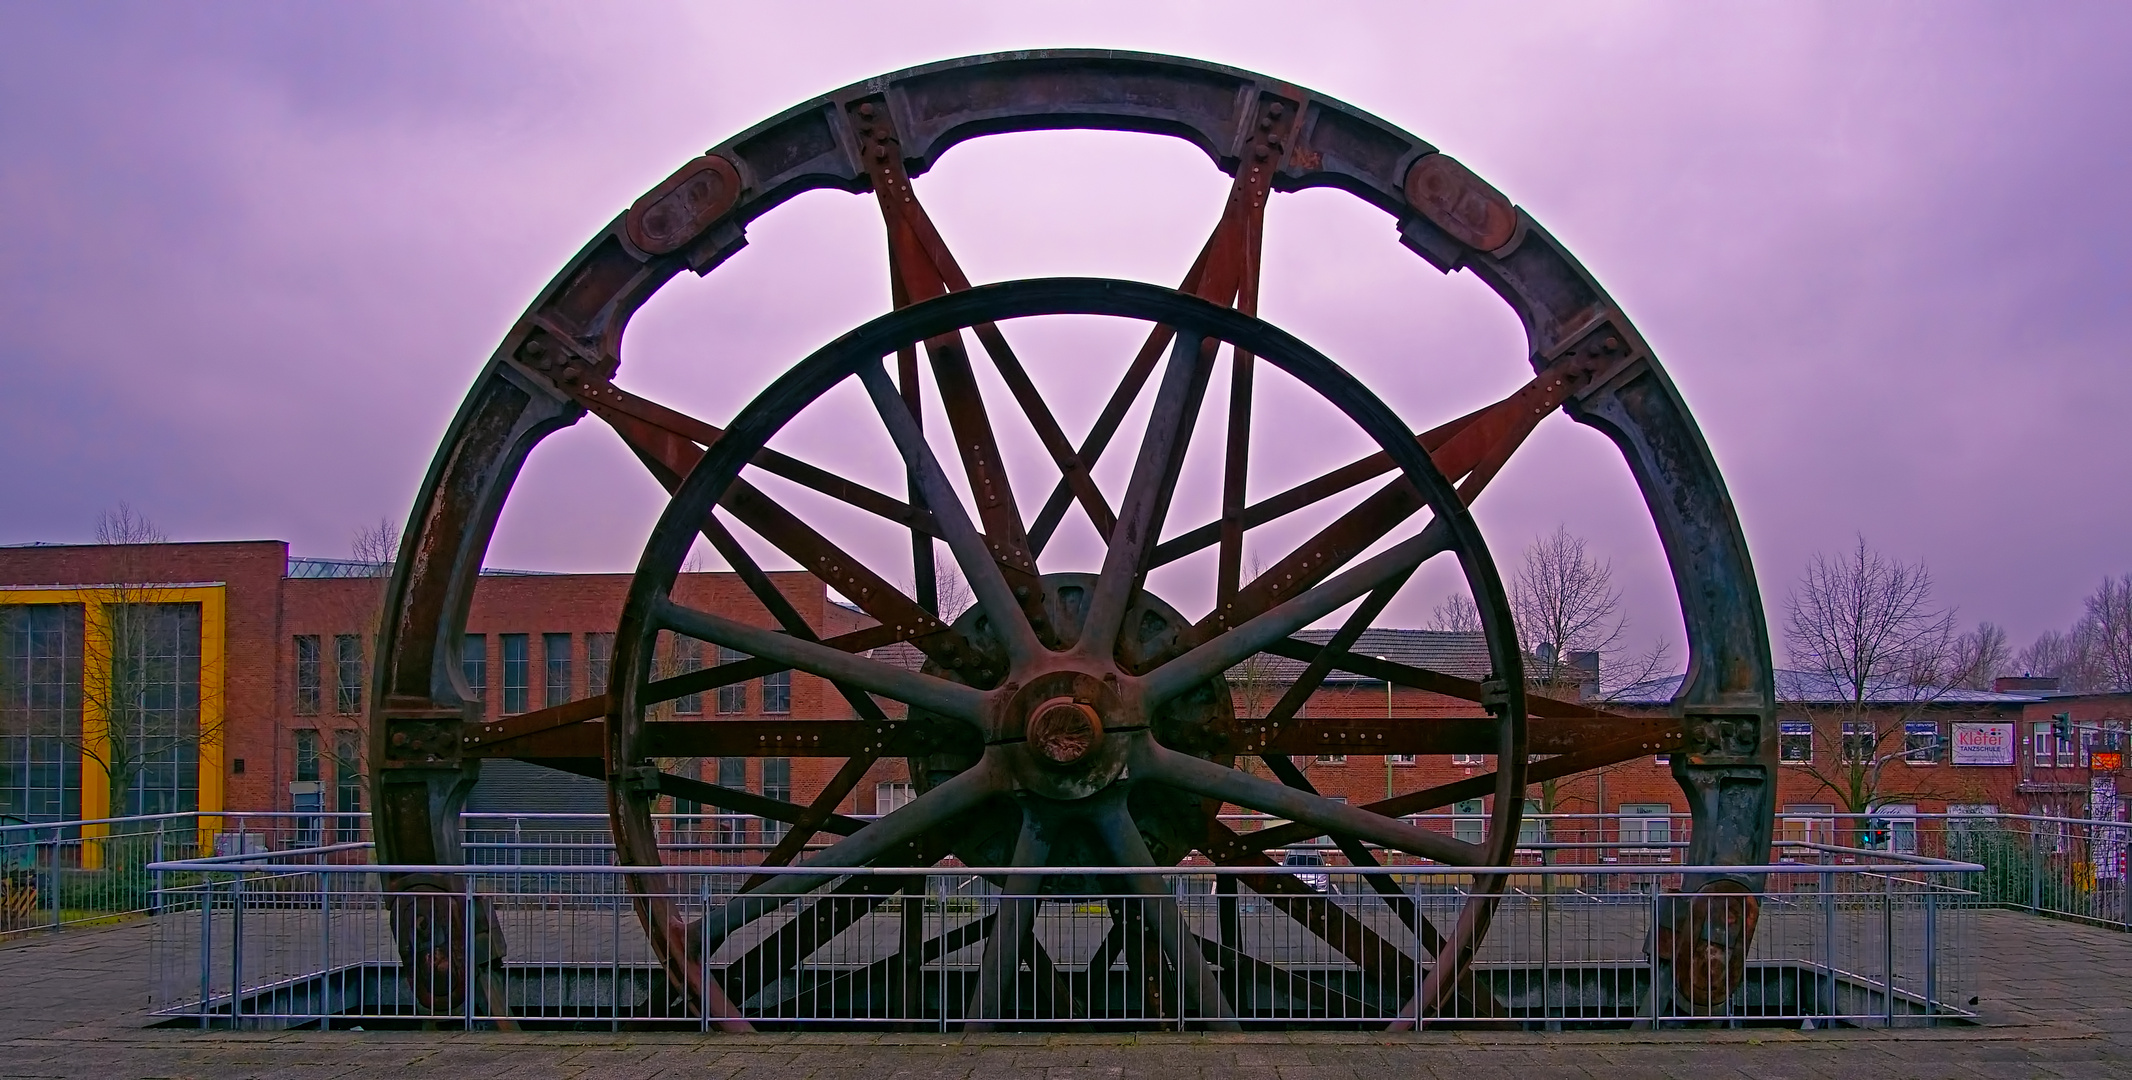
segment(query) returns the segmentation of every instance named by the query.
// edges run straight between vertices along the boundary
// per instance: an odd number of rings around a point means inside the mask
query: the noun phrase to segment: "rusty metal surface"
[[[1767,858],[1774,805],[1775,735],[1768,638],[1745,544],[1723,483],[1687,408],[1626,316],[1554,237],[1492,186],[1424,141],[1340,102],[1253,73],[1172,57],[1100,51],[1043,51],[965,58],[872,78],[788,110],[687,162],[586,243],[505,337],[452,424],[410,517],[380,632],[372,718],[373,797],[381,855],[398,862],[457,861],[456,813],[483,757],[508,756],[611,779],[620,847],[652,862],[661,852],[642,810],[664,792],[800,825],[776,857],[796,856],[804,832],[850,836],[874,861],[942,858],[955,844],[867,840],[863,823],[833,815],[834,802],[879,755],[936,765],[951,796],[964,776],[1083,800],[1052,813],[1112,839],[1102,859],[1203,855],[1242,866],[1287,841],[1281,828],[1250,836],[1250,852],[1203,828],[1197,797],[1123,810],[1098,774],[1140,742],[1224,766],[1237,754],[1494,752],[1504,769],[1367,807],[1389,817],[1492,794],[1490,849],[1514,836],[1523,785],[1666,751],[1692,810],[1691,862],[1753,866]],[[1077,506],[1137,583],[1151,567],[1216,547],[1216,610],[1196,625],[1168,620],[1173,642],[1117,670],[1178,655],[1345,580],[1358,558],[1420,512],[1449,523],[1495,642],[1499,680],[1472,682],[1277,635],[1262,646],[1323,674],[1335,668],[1477,703],[1472,716],[1400,723],[1229,717],[1226,689],[1212,683],[1193,720],[1124,735],[1103,693],[1060,698],[1101,721],[1085,731],[1050,698],[1017,704],[1012,739],[1035,727],[1031,770],[987,778],[972,762],[997,750],[957,721],[899,724],[873,708],[866,685],[838,684],[859,721],[644,723],[644,706],[785,668],[767,656],[652,682],[641,644],[684,543],[701,534],[726,553],[795,643],[817,634],[770,590],[724,522],[750,531],[881,623],[821,644],[846,656],[904,640],[923,651],[930,675],[982,684],[1021,669],[1093,678],[1114,661],[1108,649],[1061,662],[1082,624],[1056,606],[1062,583],[1037,565],[1045,547]],[[920,468],[901,499],[760,446],[768,430],[748,427],[745,449],[721,451],[728,430],[617,387],[622,334],[635,310],[679,272],[712,273],[745,245],[748,223],[802,192],[823,188],[874,194],[886,228],[896,305],[913,316],[874,324],[914,426],[921,348],[938,383],[976,515],[965,529],[922,493]],[[998,133],[1073,127],[1129,130],[1186,139],[1234,179],[1217,223],[1177,293],[1128,303],[1084,296],[1066,308],[1129,314],[1155,324],[1086,437],[1073,443],[998,327],[1032,294],[1059,308],[1060,287],[959,301],[973,290],[910,183],[959,142]],[[1389,214],[1403,243],[1441,271],[1471,270],[1509,304],[1527,328],[1532,381],[1508,399],[1418,434],[1392,421],[1365,391],[1326,385],[1340,410],[1372,429],[1380,452],[1254,504],[1247,501],[1253,370],[1261,362],[1308,367],[1308,349],[1255,322],[1263,214],[1275,193],[1336,187]],[[1672,719],[1631,722],[1573,703],[1526,697],[1488,554],[1465,512],[1543,417],[1559,410],[1611,437],[1637,478],[1676,578],[1691,663]],[[589,412],[604,420],[675,498],[632,593],[613,694],[486,724],[477,722],[454,653],[490,534],[521,466],[543,437]],[[1224,346],[1231,351],[1219,517],[1155,544],[1183,448],[1138,448],[1148,487],[1113,506],[1090,475],[1168,353],[1188,378],[1165,390],[1189,418]],[[646,768],[652,758],[749,754],[844,757],[848,765],[814,806],[780,804]],[[908,531],[915,588],[908,593],[741,475],[744,467],[786,479]],[[951,627],[935,615],[932,552],[945,539],[965,572],[997,584],[988,613],[1029,622],[1040,657]],[[1390,472],[1382,487],[1247,583],[1240,570],[1245,535]],[[1753,935],[1754,917],[1726,912],[1724,934],[1670,944],[1692,1001],[1723,992]],[[1001,464],[994,424],[1028,423],[1059,473],[1042,507],[1025,525]],[[709,929],[677,925],[649,902],[639,910],[677,982],[738,1028],[726,987],[681,963]],[[1453,927],[1427,933],[1439,960],[1417,1003],[1444,1001],[1486,929],[1491,901],[1479,895]],[[410,963],[451,965],[459,945],[433,936],[409,906],[400,933]],[[1007,862],[1040,861],[1050,841],[1009,830],[983,840]],[[1007,386],[1015,409],[994,416],[975,378],[980,353]],[[786,378],[750,410],[788,415],[806,402]],[[1715,874],[1687,885],[1700,898],[1759,883]],[[1206,778],[1199,767],[1152,755],[1148,775]],[[1356,858],[1361,834],[1299,823],[1287,831],[1330,832]],[[1190,322],[1194,355],[1175,349],[1180,322]],[[501,936],[479,946],[483,965],[502,957]],[[452,890],[446,882],[399,882],[401,891]],[[1310,932],[1352,943],[1352,930],[1320,925]],[[1280,799],[1317,799],[1305,781]]]

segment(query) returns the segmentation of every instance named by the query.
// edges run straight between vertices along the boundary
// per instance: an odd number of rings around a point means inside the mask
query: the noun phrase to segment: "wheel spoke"
[[[982,605],[1011,660],[1020,663],[1030,662],[1044,650],[1004,575],[986,539],[978,533],[905,404],[882,367],[868,363],[860,367],[860,377],[888,431],[912,473],[976,599]]]
[[[667,601],[656,610],[655,617],[664,628],[830,680],[846,683],[857,688],[977,726],[983,721],[985,693],[970,687],[848,653],[825,644],[807,641]]]
[[[736,518],[805,569],[829,584],[882,624],[909,633],[928,654],[946,645],[934,636],[949,628],[881,577],[744,480],[735,480],[720,501]],[[671,492],[694,467],[704,452],[688,435],[632,416],[610,417],[610,423],[653,474]]]
[[[1342,831],[1385,847],[1452,865],[1485,865],[1485,848],[1411,826],[1343,803],[1334,803],[1233,769],[1161,747],[1149,738],[1136,739],[1131,769],[1134,778],[1151,780],[1245,808],[1282,817],[1311,827],[1305,837]]]
[[[835,809],[865,775],[880,755],[874,751],[867,751],[850,757],[772,849],[764,858],[762,866],[786,866],[803,851],[806,845],[834,813]],[[752,892],[770,879],[766,875],[756,874],[743,884],[741,892]]]
[[[1152,706],[1184,693],[1207,679],[1216,678],[1235,665],[1388,582],[1402,580],[1425,560],[1449,548],[1450,530],[1439,520],[1409,539],[1304,592],[1164,664],[1144,676],[1144,692]]]
[[[1236,515],[1243,529],[1252,529],[1307,508],[1395,469],[1390,453],[1381,451],[1336,468],[1244,508]],[[1155,566],[1166,565],[1214,545],[1221,539],[1224,522],[1220,519],[1171,537],[1159,545],[1152,561]],[[1416,442],[1434,457],[1444,444],[1486,410],[1482,409],[1415,436]],[[1441,469],[1444,461],[1436,459]]]
[[[1239,624],[1278,602],[1282,592],[1306,587],[1346,564],[1427,504],[1426,498],[1404,475],[1386,484],[1308,540],[1238,592],[1233,605],[1219,605],[1199,624],[1202,632]],[[1590,375],[1586,368],[1573,366],[1563,371],[1549,371],[1498,403],[1444,427],[1458,427],[1431,456],[1440,473],[1457,484],[1460,501],[1469,505],[1543,416],[1564,401]],[[1168,545],[1173,558],[1209,544],[1205,527]],[[1326,476],[1361,474],[1364,460]]]
[[[1108,658],[1114,650],[1118,630],[1157,540],[1174,488],[1205,387],[1208,366],[1204,338],[1179,334],[1148,421],[1146,432],[1087,612],[1078,647],[1085,654]]]
[[[961,817],[1001,790],[1003,776],[987,758],[806,861],[803,865],[830,869],[870,865]],[[729,934],[794,897],[814,890],[837,877],[833,872],[821,874],[782,874],[752,893],[736,898],[706,916],[702,930],[703,950],[713,953]]]
[[[1159,946],[1177,973],[1187,1001],[1182,1004],[1199,1018],[1210,1020],[1218,1030],[1236,1030],[1235,1011],[1209,966],[1199,938],[1189,926],[1172,893],[1157,876],[1132,874],[1125,879],[1142,908],[1144,920],[1153,922]],[[1123,799],[1118,799],[1095,819],[1100,836],[1119,866],[1150,867],[1155,862]]]
[[[1279,872],[1238,878],[1240,884],[1261,894],[1291,918],[1359,966],[1369,967],[1385,958],[1402,957],[1401,951],[1340,905],[1325,903],[1324,896],[1291,874]],[[1279,865],[1248,840],[1218,821],[1210,819],[1201,850],[1212,862],[1225,867],[1255,866],[1273,868]],[[1434,928],[1424,921],[1423,946],[1434,952]],[[1411,983],[1411,976],[1402,972],[1401,983]]]
[[[970,1031],[991,1030],[990,1021],[1007,1017],[1012,1002],[1009,997],[1018,985],[1023,952],[1028,946],[1039,901],[1034,898],[1043,884],[1041,874],[1025,872],[1010,874],[1003,884],[998,914],[981,956],[977,984],[966,1007],[966,1016],[977,1022],[965,1026]],[[1050,845],[1043,839],[1033,819],[1025,812],[1010,864],[1018,868],[1041,867],[1048,861]]]
[[[701,532],[786,633],[802,640],[819,642],[819,637],[755,561],[717,518],[715,512],[707,517]],[[838,682],[832,684],[851,706],[860,719],[879,722],[887,718],[878,705],[864,693],[844,683]]]
[[[1419,913],[1411,897],[1388,875],[1370,874],[1363,878],[1410,931],[1416,933],[1425,949],[1433,954],[1441,948],[1442,937],[1433,925]],[[1319,794],[1303,772],[1284,754],[1262,754],[1262,760],[1282,783],[1310,795]],[[1328,834],[1352,866],[1374,869],[1382,865],[1378,858],[1359,841],[1348,833]]]
[[[670,490],[693,467],[695,456],[723,436],[723,428],[610,385],[585,390],[578,396],[587,409],[607,422],[639,456],[657,464],[653,471]],[[934,532],[929,513],[908,503],[804,461],[764,447],[749,460],[754,467],[900,525],[930,533]],[[676,440],[698,449],[694,456],[684,446],[671,444]]]
[[[1175,336],[1173,328],[1159,324],[1153,327],[1104,406],[1075,457],[1084,470],[1092,471]],[[1072,487],[1065,479],[1058,482],[1029,530],[1032,551],[1040,555],[1073,501]],[[1210,237],[1180,287],[1181,291],[1194,292],[1203,276],[1213,241]],[[1111,528],[1101,530],[1107,543],[1110,539]]]
[[[1645,737],[1623,740],[1536,761],[1528,765],[1525,779],[1528,784],[1554,780],[1655,753],[1668,753],[1678,748],[1680,735],[1677,729],[1661,740]],[[1354,808],[1360,811],[1389,819],[1434,810],[1461,801],[1482,798],[1495,792],[1498,776],[1491,772]],[[1282,825],[1248,834],[1248,841],[1253,847],[1272,849],[1306,841],[1327,831],[1308,823]]]

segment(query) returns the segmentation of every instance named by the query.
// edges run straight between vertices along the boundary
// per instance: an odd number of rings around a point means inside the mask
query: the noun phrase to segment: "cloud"
[[[2061,6],[2050,20],[1990,5],[1883,6],[1363,5],[1301,14],[1290,5],[1003,4],[710,6],[706,5],[15,5],[0,17],[11,60],[0,72],[0,456],[0,541],[84,539],[98,509],[127,498],[181,537],[287,536],[302,551],[335,553],[363,523],[403,514],[451,411],[501,333],[584,238],[685,158],[791,103],[882,70],[992,48],[1090,44],[1191,54],[1276,74],[1376,111],[1458,155],[1537,215],[1602,279],[1661,351],[1725,468],[1773,605],[1809,553],[1863,532],[1896,555],[1930,560],[1949,599],[2024,636],[2069,619],[2092,579],[2125,570],[2125,337],[2128,147],[2121,137],[2129,15],[2113,6]],[[1215,211],[1223,183],[1198,154],[1124,135],[1007,138],[953,153],[920,189],[978,276],[1079,270],[1174,280]],[[1321,192],[1271,209],[1265,313],[1332,352],[1420,425],[1505,393],[1521,378],[1515,326],[1472,280],[1441,281],[1395,246],[1381,217]],[[758,224],[744,260],[655,304],[633,333],[626,380],[731,407],[739,390],[885,306],[878,226],[861,198],[822,194]],[[1639,626],[1670,626],[1669,581],[1626,472],[1595,435],[1552,423],[1480,507],[1501,562],[1561,520],[1613,553]],[[631,566],[659,501],[628,460],[588,426],[544,449],[498,540],[497,561],[603,569]],[[722,400],[706,388],[719,363],[746,363]]]

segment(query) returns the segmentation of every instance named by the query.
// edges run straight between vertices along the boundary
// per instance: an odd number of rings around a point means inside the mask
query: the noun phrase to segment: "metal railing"
[[[1504,867],[1048,868],[1037,888],[966,868],[840,870],[793,899],[741,894],[745,874],[822,876],[822,870],[701,865],[658,868],[654,890],[685,942],[664,967],[642,931],[624,877],[649,869],[550,863],[404,867],[347,865],[340,845],[306,851],[170,861],[154,935],[154,1011],[174,1021],[205,1026],[385,1026],[421,1024],[674,1027],[826,1025],[950,1030],[992,1024],[1025,1028],[1095,1023],[1136,1027],[1441,1025],[1920,1024],[1968,1017],[1975,894],[1960,882],[1982,866],[1900,855],[1842,865]],[[1468,972],[1445,988],[1429,983],[1439,933],[1455,925],[1478,875],[1507,874],[1504,897]],[[1680,896],[1682,874],[1715,871],[1768,875],[1756,893]],[[384,893],[382,874],[415,875],[439,892]],[[1737,939],[1750,926],[1752,946],[1729,951],[1707,943]],[[400,956],[411,945],[424,963],[403,971]]]
[[[370,840],[368,814],[227,811],[0,826],[0,935],[154,913],[158,886],[180,883],[148,868],[154,863],[217,854],[266,853]],[[2132,892],[2126,889],[2125,861],[2132,825],[2122,822],[2012,814],[1782,814],[1777,823],[1780,850],[1787,858],[1839,864],[1891,854],[1956,859],[1983,867],[1970,881],[1980,903],[2132,930]],[[614,856],[605,814],[463,814],[463,853],[469,864],[520,866],[520,886],[553,890],[585,883],[580,877],[538,877],[552,866],[611,865]],[[1528,815],[1516,862],[1525,867],[1674,865],[1686,853],[1687,815]],[[669,860],[695,867],[757,863],[775,843],[777,826],[746,815],[700,814],[657,817]],[[1322,837],[1274,853],[1305,879],[1323,877],[1318,866],[1340,867],[1348,860]],[[1438,814],[1409,817],[1414,824],[1461,836],[1478,829],[1482,820],[1472,815]],[[1224,815],[1230,826],[1244,833],[1275,823],[1260,814]]]

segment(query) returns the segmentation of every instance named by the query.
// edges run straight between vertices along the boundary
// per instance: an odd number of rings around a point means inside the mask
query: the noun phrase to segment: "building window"
[[[362,711],[363,661],[361,641],[358,635],[336,635],[336,712],[342,715],[353,715]]]
[[[1474,844],[1481,843],[1485,834],[1486,824],[1484,800],[1468,800],[1453,803],[1453,835],[1455,839]]]
[[[1408,754],[1395,754],[1387,756],[1389,763],[1395,766],[1412,766],[1416,764],[1416,755]]]
[[[124,603],[109,605],[109,679],[102,711],[113,739],[124,738],[136,767],[122,803],[110,808],[113,815],[137,815],[197,810],[200,731],[200,663],[201,609],[198,603]]]
[[[696,640],[677,636],[672,642],[674,676],[692,673],[702,668],[702,644]],[[674,712],[678,715],[700,715],[702,711],[702,696],[699,692],[681,696],[675,701]]]
[[[716,698],[716,712],[721,715],[735,715],[747,712],[746,682],[734,682],[718,687]],[[718,662],[721,667],[741,662],[748,657],[737,651],[721,647],[718,652]]]
[[[1842,724],[1843,743],[1842,748],[1844,762],[1863,763],[1872,761],[1878,752],[1879,734],[1870,723],[1859,721],[1849,721]]]
[[[614,634],[609,631],[585,634],[587,657],[587,689],[590,696],[604,695],[608,690],[614,639]]]
[[[322,707],[322,684],[321,641],[318,635],[299,635],[294,638],[295,656],[295,712],[300,715],[316,715]]]
[[[1813,726],[1806,722],[1780,722],[1779,733],[1780,762],[1809,764],[1813,759]]]
[[[1347,756],[1343,754],[1320,754],[1315,757],[1315,763],[1320,765],[1343,766],[1347,763]]]
[[[6,721],[0,728],[0,814],[34,822],[80,819],[82,757],[78,749],[82,726],[85,606],[77,604],[38,604],[34,605],[0,605],[0,717]]]
[[[563,704],[570,700],[572,685],[572,635],[565,633],[549,633],[543,635],[544,681],[544,704],[551,707]]]
[[[524,713],[528,707],[530,672],[528,634],[503,634],[501,638],[502,665],[503,709],[506,714]]]
[[[761,681],[762,710],[763,714],[779,715],[791,713],[791,683],[792,673],[788,670],[764,676]]]
[[[1914,765],[1934,765],[1942,761],[1943,750],[1938,723],[1933,721],[1914,721],[1905,723],[1904,759]]]
[[[1449,757],[1453,766],[1473,767],[1484,765],[1487,759],[1487,755],[1481,754],[1453,754]]]
[[[1520,820],[1518,832],[1518,846],[1523,847],[1534,847],[1547,841],[1547,820],[1539,816],[1542,812],[1541,801],[1534,799],[1526,799]]]
[[[762,784],[761,794],[766,798],[782,802],[790,802],[792,798],[791,779],[791,758],[771,757],[761,760]],[[763,843],[773,844],[782,838],[787,828],[784,822],[767,821],[763,822]]]
[[[487,682],[487,657],[485,636],[477,634],[468,634],[463,637],[462,654],[462,673],[472,701],[479,702],[485,701]]]
[[[1659,803],[1624,803],[1619,808],[1619,842],[1622,847],[1653,848],[1665,848],[1671,841],[1671,805]]]
[[[2039,722],[2034,725],[2034,762],[2037,767],[2071,767],[2077,763],[2078,759],[2075,741],[2070,732],[2066,738],[2059,738],[2054,730],[2053,723]]]
[[[735,791],[747,791],[746,758],[736,757],[716,758],[717,785]],[[745,821],[729,813],[725,813],[719,819],[716,834],[716,842],[725,845],[739,845],[747,842]]]
[[[360,820],[352,815],[360,813],[363,782],[360,751],[360,731],[344,728],[335,733],[333,770],[335,789],[334,811],[341,816],[336,819],[336,842],[347,843],[357,841],[360,831]]]
[[[1789,804],[1784,807],[1779,823],[1779,834],[1783,840],[1796,843],[1830,844],[1834,842],[1834,804]]]
[[[295,780],[299,782],[312,782],[321,780],[321,763],[318,731],[310,729],[299,729],[294,732],[295,742]]]
[[[886,815],[908,804],[915,796],[914,785],[908,782],[879,782],[875,789],[875,814]]]

